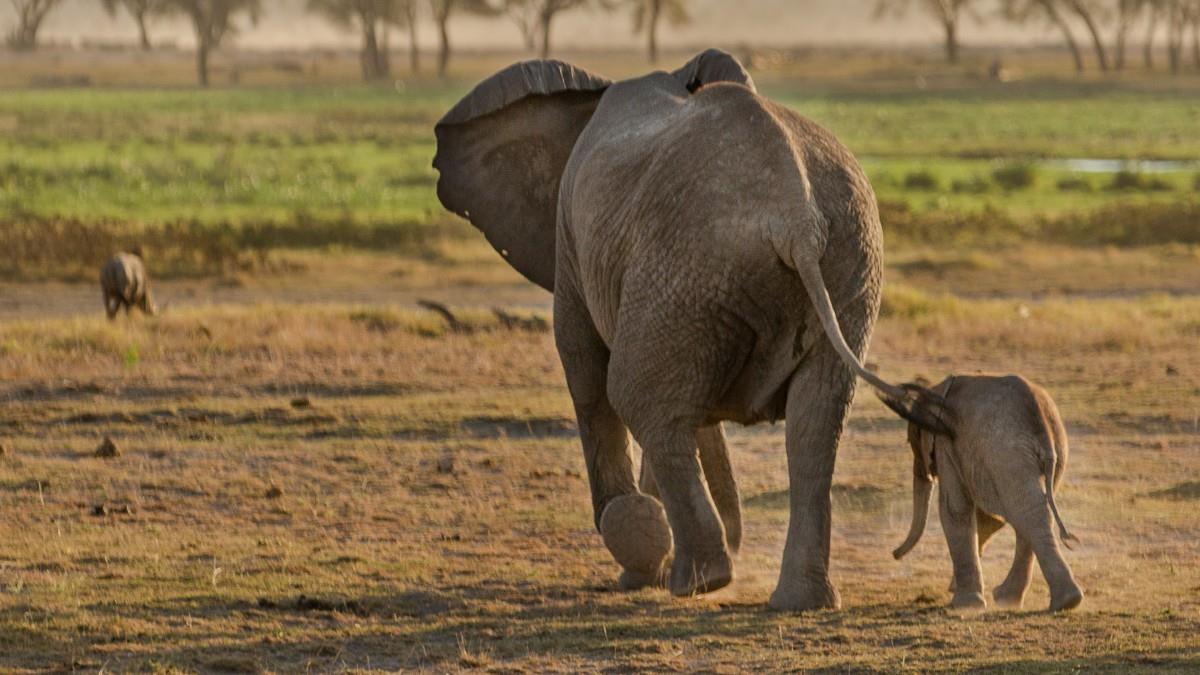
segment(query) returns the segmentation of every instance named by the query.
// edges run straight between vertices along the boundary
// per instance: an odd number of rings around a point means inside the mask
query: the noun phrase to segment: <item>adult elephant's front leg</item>
[[[795,374],[789,386],[786,415],[786,437],[790,498],[790,518],[779,582],[769,601],[771,608],[794,611],[840,607],[840,598],[829,578],[829,564],[831,513],[831,489],[836,453],[856,384],[851,372],[841,362],[831,348],[821,344],[816,347]]]

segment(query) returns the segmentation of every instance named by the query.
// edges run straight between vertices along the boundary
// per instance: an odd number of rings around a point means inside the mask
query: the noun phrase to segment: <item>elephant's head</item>
[[[560,179],[578,137],[587,125],[611,81],[557,60],[537,60],[514,64],[480,83],[435,125],[437,152],[432,165],[440,172],[436,193],[444,206],[482,230],[490,243],[516,270],[546,290],[554,289],[555,235]],[[752,79],[731,55],[709,49],[672,74],[689,92],[711,82],[730,81],[753,87]]]

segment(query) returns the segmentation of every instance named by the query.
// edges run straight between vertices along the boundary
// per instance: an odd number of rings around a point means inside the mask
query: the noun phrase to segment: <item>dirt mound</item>
[[[515,418],[503,417],[476,417],[463,419],[460,426],[471,435],[480,438],[496,438],[501,437],[520,438],[567,437],[577,435],[577,427],[572,420],[561,418]]]
[[[1181,500],[1200,500],[1200,481],[1190,481],[1177,484],[1169,488],[1150,492],[1148,496],[1154,498]]]

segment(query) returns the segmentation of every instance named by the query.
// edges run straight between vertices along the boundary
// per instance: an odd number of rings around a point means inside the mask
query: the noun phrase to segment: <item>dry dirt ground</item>
[[[1195,672],[1200,666],[1200,305],[1192,266],[1169,267],[1173,293],[1154,293],[1163,276],[1114,285],[1102,253],[1080,253],[1075,293],[1054,295],[1053,265],[1023,275],[999,265],[917,252],[896,258],[870,359],[890,379],[985,370],[1021,372],[1045,385],[1059,403],[1072,439],[1071,461],[1059,501],[1066,523],[1084,542],[1066,555],[1088,596],[1078,612],[1049,616],[1045,583],[1037,576],[1023,611],[948,612],[949,559],[935,517],[920,545],[901,563],[889,555],[908,527],[910,462],[902,424],[862,388],[840,450],[834,492],[832,574],[842,593],[843,609],[795,615],[769,612],[764,603],[776,579],[786,524],[786,480],[782,425],[729,429],[735,470],[743,492],[747,530],[734,586],[711,596],[678,600],[661,591],[618,592],[615,568],[592,527],[588,493],[571,410],[550,332],[538,328],[504,329],[487,310],[492,306],[545,307],[545,295],[484,264],[444,265],[414,278],[377,264],[352,294],[296,303],[305,275],[194,286],[203,302],[181,302],[161,318],[104,321],[90,286],[12,286],[0,331],[0,672],[88,671],[253,672],[416,670],[573,671],[745,670],[1086,672]],[[409,301],[431,293],[460,307],[466,328],[456,333]],[[989,546],[984,563],[986,581],[998,583],[1011,556],[1012,534],[1006,529]],[[95,456],[105,436],[115,442],[117,457]],[[1141,269],[1118,251],[1110,269]],[[941,294],[961,284],[970,298]],[[62,311],[42,312],[39,296]]]

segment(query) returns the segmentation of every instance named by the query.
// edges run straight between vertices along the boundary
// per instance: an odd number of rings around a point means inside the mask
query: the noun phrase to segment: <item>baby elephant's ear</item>
[[[560,179],[578,136],[587,124],[610,81],[559,61],[543,60],[515,64],[484,80],[456,105],[436,124],[437,152],[432,165],[440,172],[437,188],[438,199],[449,210],[469,220],[517,271],[545,289],[553,291],[557,203]]]
[[[709,49],[698,55],[678,70],[671,74],[692,93],[704,85],[720,82],[731,82],[744,85],[755,92],[755,86],[750,75],[738,60],[728,53],[717,49]]]

